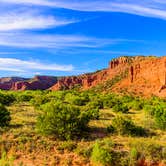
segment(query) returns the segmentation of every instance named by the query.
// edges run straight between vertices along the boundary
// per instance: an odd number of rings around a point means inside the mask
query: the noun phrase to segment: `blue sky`
[[[162,56],[166,54],[166,0],[143,0],[139,1],[129,0],[48,0],[0,0],[0,77],[9,76],[16,76],[31,77],[35,75],[52,75],[56,76],[69,75],[76,75],[82,73],[90,72],[107,67],[109,60],[116,57],[126,55],[153,55]]]

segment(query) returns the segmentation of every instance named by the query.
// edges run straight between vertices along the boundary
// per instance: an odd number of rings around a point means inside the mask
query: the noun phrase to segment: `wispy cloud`
[[[53,64],[49,64],[43,63],[39,61],[27,61],[19,59],[11,58],[0,58],[0,70],[5,71],[19,72],[36,71],[66,71],[70,72],[68,71],[73,71],[74,69],[75,68],[71,65],[65,65]]]
[[[53,49],[51,48],[57,49],[74,48],[72,47],[79,48],[97,48],[105,46],[110,46],[116,44],[128,42],[144,42],[142,41],[137,40],[121,39],[108,39],[91,37],[72,35],[63,35],[47,34],[49,35],[30,33],[23,33],[19,32],[11,33],[7,32],[9,33],[0,33],[0,46],[14,47],[21,48],[38,48]]]
[[[6,31],[23,30],[27,30],[40,29],[51,28],[59,26],[63,26],[68,24],[76,22],[76,20],[68,20],[57,18],[51,15],[43,14],[39,13],[41,12],[35,12],[29,11],[23,12],[17,11],[13,10],[15,11],[5,13],[1,13],[0,18],[0,31]]]
[[[14,51],[9,52],[5,52],[1,51],[3,52],[0,51],[0,55],[11,55],[15,54],[13,55],[17,54],[16,55],[21,53],[21,54],[26,52],[12,52]]]
[[[120,12],[134,14],[143,16],[152,17],[163,19],[166,19],[166,13],[165,8],[159,3],[165,3],[164,0],[156,0],[148,1],[150,0],[137,1],[129,0],[125,2],[122,0],[112,0],[111,2],[107,0],[84,0],[86,1],[75,0],[74,2],[70,0],[53,0],[55,1],[49,0],[23,0],[25,1],[19,0],[0,0],[3,2],[13,3],[20,4],[27,4],[45,6],[58,8],[62,8],[80,11],[90,11],[95,12],[93,11],[113,12]]]

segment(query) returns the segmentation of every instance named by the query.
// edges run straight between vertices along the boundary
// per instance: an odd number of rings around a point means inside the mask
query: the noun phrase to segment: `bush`
[[[132,148],[130,149],[135,149],[136,153],[137,151],[137,156],[138,158],[142,156],[143,157],[150,161],[155,162],[160,162],[165,159],[166,156],[165,151],[165,146],[163,146],[159,144],[158,144],[154,141],[142,139],[143,140],[134,140],[128,145]]]
[[[15,101],[17,99],[15,99],[14,95],[10,94],[6,94],[0,93],[0,103],[4,105],[9,105]]]
[[[77,153],[77,154],[89,159],[91,155],[92,151],[93,146],[92,148],[92,146],[78,145],[76,149],[75,148],[75,153]]]
[[[75,107],[70,105],[59,103],[55,104],[51,103],[47,103],[43,108],[43,114],[41,114],[38,118],[37,123],[37,127],[38,131],[44,134],[48,135],[52,134],[56,136],[58,138],[65,140],[71,139],[81,134],[87,127],[87,125],[90,119],[89,118],[87,113],[85,112],[81,112],[79,107]]]
[[[94,108],[89,106],[85,106],[81,108],[82,111],[86,113],[89,118],[90,119],[94,120],[98,120],[99,118],[99,112],[100,112],[98,108]]]
[[[77,148],[77,144],[71,141],[63,141],[58,147],[57,149],[61,151],[67,150],[67,151],[71,152],[75,149]]]
[[[120,115],[119,115],[113,119],[112,122],[112,127],[108,127],[113,129],[111,130],[114,131],[118,133],[120,135],[126,135],[137,136],[141,136],[145,135],[145,132],[143,128],[138,126],[135,126],[135,125],[131,120]]]
[[[36,97],[31,99],[31,101],[30,101],[32,105],[36,108],[40,108],[41,106],[41,105],[45,104],[50,101],[48,97],[47,96],[37,95]]]
[[[163,130],[166,130],[166,112],[165,105],[161,103],[158,103],[160,104],[154,106],[146,105],[144,108],[146,112],[154,118],[155,122],[157,127]]]
[[[95,100],[90,102],[86,105],[92,108],[104,109],[103,108],[103,102],[100,100]]]
[[[117,112],[128,113],[129,109],[127,105],[124,104],[119,102],[120,103],[118,103],[113,107],[113,111]]]
[[[111,125],[107,127],[107,132],[110,133],[114,133],[115,132],[115,128]]]
[[[163,130],[166,130],[166,109],[165,109],[161,107],[159,108],[155,111],[155,115],[154,115],[156,123],[159,128]]]
[[[144,105],[143,102],[136,100],[135,100],[130,103],[130,107],[135,110],[139,110],[138,111],[143,109]]]
[[[3,127],[8,126],[11,120],[10,113],[1,103],[0,106],[0,127]]]
[[[137,165],[139,156],[139,154],[136,148],[132,148],[129,154],[129,165],[133,166]]]
[[[98,165],[104,165],[102,166],[112,165],[114,158],[114,153],[113,149],[114,143],[113,145],[112,141],[107,140],[105,141],[96,141],[96,142],[93,147],[91,157],[92,162]]]
[[[17,101],[22,102],[29,102],[33,97],[33,95],[24,93],[22,95],[22,93],[17,96]]]
[[[65,102],[78,106],[82,106],[86,105],[87,102],[89,102],[89,98],[88,95],[84,94],[78,94],[75,92],[76,93],[72,92],[74,93],[71,92],[67,94],[66,94],[65,98]]]
[[[116,95],[111,94],[109,95],[104,96],[102,100],[103,100],[103,107],[106,108],[111,108],[118,103],[118,100]]]

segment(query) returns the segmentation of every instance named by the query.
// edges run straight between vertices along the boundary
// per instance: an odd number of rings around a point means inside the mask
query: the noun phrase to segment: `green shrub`
[[[135,110],[142,110],[144,106],[143,102],[136,100],[132,101],[130,104],[130,108],[134,109]]]
[[[134,166],[137,165],[138,160],[139,158],[139,154],[136,148],[132,148],[129,155],[129,164],[130,166]]]
[[[156,109],[154,117],[155,117],[155,119],[157,126],[161,129],[166,130],[166,109],[165,109],[161,107],[157,109]]]
[[[107,132],[110,133],[114,133],[115,132],[115,128],[111,125],[107,127]]]
[[[17,96],[17,101],[20,102],[29,102],[33,97],[33,95],[32,94],[28,94],[24,93],[22,95],[22,93]]]
[[[113,94],[108,94],[110,95],[106,95],[102,98],[103,102],[103,107],[106,108],[111,108],[118,103],[119,100],[118,100],[117,96]]]
[[[9,94],[5,93],[7,94],[1,93],[0,94],[0,103],[4,105],[9,105],[15,101],[16,100],[14,96],[15,95]]]
[[[93,108],[103,109],[103,102],[100,100],[94,100],[90,102],[87,104],[88,107]]]
[[[35,97],[30,100],[32,101],[30,101],[32,105],[36,108],[39,108],[43,105],[50,101],[50,100],[47,96],[37,95]]]
[[[87,125],[90,119],[89,118],[87,113],[85,112],[81,112],[79,107],[75,107],[70,105],[59,103],[56,104],[52,103],[47,103],[43,108],[43,114],[41,114],[38,118],[37,123],[37,127],[38,131],[44,134],[48,135],[52,134],[56,136],[55,137],[66,140],[74,138],[76,136],[80,135],[87,127]]]
[[[71,152],[75,149],[77,148],[77,144],[71,141],[63,141],[58,147],[57,149],[60,150],[64,150],[62,151],[66,150],[70,152]]]
[[[76,105],[81,106],[86,105],[87,101],[87,99],[83,97],[77,97],[79,96],[75,97],[72,103],[70,103]]]
[[[118,103],[113,107],[113,111],[117,112],[128,113],[129,109],[128,106],[120,102]]]
[[[11,120],[10,113],[1,103],[0,106],[0,127],[3,127],[8,126]]]
[[[82,106],[86,105],[89,101],[89,96],[83,93],[81,93],[79,94],[74,91],[73,92],[67,93],[65,97],[65,100],[64,101],[70,104],[78,106]]]
[[[98,108],[94,108],[89,106],[84,106],[86,107],[82,107],[81,109],[83,112],[87,112],[86,113],[90,120],[91,119],[95,120],[99,119],[99,112],[100,112]]]
[[[166,108],[164,104],[162,103],[158,103],[158,104],[153,106],[149,105],[146,105],[144,108],[147,113],[154,118],[155,122],[157,127],[163,130],[166,130]]]
[[[107,140],[105,141],[96,141],[96,142],[93,147],[91,157],[92,162],[98,165],[109,166],[109,165],[111,166],[113,163],[114,157],[114,153],[113,149],[114,143],[113,145],[112,141]]]
[[[138,156],[137,156],[138,158],[142,156],[143,157],[150,161],[155,162],[160,162],[165,159],[166,155],[165,154],[165,147],[159,144],[158,144],[154,141],[148,141],[150,140],[146,141],[145,139],[141,140],[133,140],[130,144],[131,149],[135,149],[135,151],[137,151]]]
[[[77,154],[89,159],[91,155],[92,151],[92,148],[94,147],[90,146],[78,145],[76,149],[75,150],[75,151]]]
[[[146,134],[143,128],[135,125],[130,119],[124,117],[124,116],[119,115],[113,119],[112,122],[112,127],[116,133],[117,132],[120,135],[125,135],[138,136],[142,136]]]

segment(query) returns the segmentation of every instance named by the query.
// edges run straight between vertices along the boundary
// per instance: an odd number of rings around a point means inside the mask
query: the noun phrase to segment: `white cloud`
[[[0,58],[0,70],[4,71],[21,72],[31,71],[35,70],[36,72],[36,70],[45,71],[73,71],[74,69],[75,68],[71,65],[64,65],[52,64],[48,64],[42,63],[38,61],[28,61],[12,58]]]
[[[32,48],[57,49],[74,48],[72,47],[85,48],[97,48],[105,46],[107,46],[120,43],[131,42],[142,42],[142,41],[123,39],[104,39],[89,37],[84,36],[68,35],[61,35],[47,34],[49,35],[30,33],[23,33],[19,32],[15,33],[9,32],[7,33],[0,33],[0,46],[14,47],[21,48]]]
[[[19,72],[24,73],[26,71],[19,69],[8,67],[0,67],[0,71],[6,71],[15,72]]]
[[[115,11],[127,13],[139,15],[143,16],[152,17],[163,19],[166,19],[166,11],[161,9],[148,7],[144,6],[146,7],[140,5],[130,4],[122,4],[124,3],[118,4],[114,3],[113,6],[114,7],[113,11]]]
[[[54,18],[56,17],[50,15],[40,14],[40,12],[34,12],[34,13],[30,11],[23,12],[17,11],[11,11],[13,12],[1,13],[0,16],[0,31],[6,31],[21,30],[25,30],[40,29],[49,28],[53,27],[62,26],[72,23],[77,22],[73,20],[67,20],[58,18]]]
[[[46,0],[34,0],[36,1],[32,0],[23,0],[25,1],[21,0],[0,0],[0,2],[6,3],[7,1],[7,3],[20,4],[31,4],[35,5],[50,6],[55,6],[56,2],[56,0],[52,1]]]
[[[120,12],[134,14],[143,16],[152,17],[163,19],[166,19],[166,13],[165,8],[159,3],[165,3],[165,1],[163,0],[156,0],[148,1],[150,0],[137,1],[129,0],[125,2],[122,0],[114,0],[110,1],[106,0],[89,0],[91,1],[86,0],[82,1],[78,0],[73,1],[69,0],[34,0],[8,0],[0,0],[3,2],[13,3],[20,4],[27,4],[44,6],[60,8],[64,8],[73,10],[82,11],[94,11],[113,12]]]

